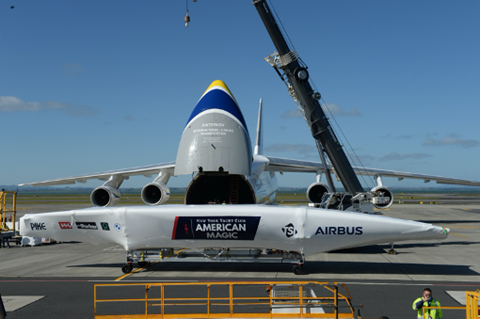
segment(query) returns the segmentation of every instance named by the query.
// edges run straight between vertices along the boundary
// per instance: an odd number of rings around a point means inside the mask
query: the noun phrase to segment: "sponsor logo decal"
[[[101,226],[102,230],[108,231],[110,230],[109,225],[109,224],[105,222],[101,222]]]
[[[47,230],[46,227],[45,223],[30,223],[31,229],[32,230]]]
[[[61,229],[72,229],[72,226],[70,222],[66,221],[62,222],[58,222],[59,225]]]
[[[289,223],[289,224],[283,227],[282,230],[285,235],[289,238],[297,234],[298,232],[295,228],[295,226],[291,223]]]
[[[211,240],[254,240],[261,217],[227,216],[210,216],[194,217],[176,216],[172,234],[172,239],[188,239]]]
[[[98,230],[98,228],[95,222],[76,222],[77,229],[88,230]]]
[[[116,231],[121,231],[122,229],[122,227],[120,223],[116,223],[115,222],[114,227]]]
[[[363,233],[363,227],[361,226],[354,227],[334,226],[326,226],[322,227],[318,227],[316,232],[315,235],[362,235]]]

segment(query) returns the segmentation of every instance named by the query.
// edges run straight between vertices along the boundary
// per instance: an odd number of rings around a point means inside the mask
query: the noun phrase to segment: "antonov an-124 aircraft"
[[[262,145],[262,120],[261,100],[260,104],[254,151],[252,151],[249,134],[245,120],[234,96],[223,81],[216,80],[207,89],[198,101],[185,126],[179,145],[175,162],[136,167],[23,184],[18,186],[42,186],[83,183],[91,179],[98,179],[106,182],[91,192],[91,203],[100,207],[116,205],[120,199],[119,188],[125,180],[134,175],[156,176],[153,181],[144,186],[141,192],[142,200],[149,205],[158,205],[166,203],[171,195],[167,184],[171,176],[196,174],[188,186],[184,200],[184,204],[211,204],[215,203],[238,204],[271,204],[275,202],[278,186],[275,172],[308,172],[316,174],[316,180],[308,187],[307,196],[311,203],[320,203],[324,193],[329,191],[328,186],[320,181],[325,169],[323,163],[281,158],[264,155]],[[377,184],[371,191],[382,192],[389,200],[385,203],[374,205],[378,208],[388,208],[393,202],[393,194],[382,182],[382,177],[388,177],[417,179],[445,184],[480,186],[480,182],[420,174],[362,167],[353,167],[356,174],[374,176]]]
[[[105,243],[121,245],[127,251],[127,262],[122,267],[123,273],[131,272],[133,263],[144,266],[153,261],[163,261],[163,257],[172,257],[167,261],[214,261],[287,262],[294,263],[293,272],[300,275],[306,257],[315,253],[360,246],[409,240],[436,240],[448,238],[449,229],[429,224],[368,214],[319,208],[261,205],[198,205],[212,203],[245,204],[274,203],[278,187],[275,172],[313,172],[317,174],[317,181],[310,186],[307,195],[312,202],[318,202],[327,188],[319,179],[325,168],[319,163],[263,156],[261,136],[261,107],[259,113],[255,147],[252,151],[246,123],[235,99],[225,83],[217,80],[212,83],[201,97],[187,122],[182,135],[175,162],[25,184],[33,186],[67,184],[94,179],[106,180],[104,184],[92,192],[91,199],[94,206],[113,206],[120,200],[119,188],[123,181],[133,175],[158,176],[142,189],[142,200],[150,206],[99,207],[48,213],[26,214],[20,220],[20,232],[23,236],[46,237],[61,241],[74,240],[96,244]],[[186,190],[185,205],[161,205],[170,198],[167,183],[170,176],[197,173]],[[476,185],[480,183],[438,177],[381,170],[356,168],[357,174],[428,179],[443,183]],[[174,250],[186,247],[194,250],[185,255]],[[379,184],[378,189],[389,190]],[[271,254],[274,249],[278,254]]]

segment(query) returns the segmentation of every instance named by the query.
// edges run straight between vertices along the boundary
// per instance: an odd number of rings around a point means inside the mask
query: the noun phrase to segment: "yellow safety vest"
[[[417,311],[417,318],[422,318],[422,308],[430,306],[436,307],[440,307],[441,306],[439,301],[435,299],[432,298],[432,300],[429,306],[427,301],[423,302],[423,307],[419,309],[415,308],[416,303],[422,300],[422,297],[418,297],[413,303],[412,308]],[[442,309],[426,309],[425,311],[425,315],[424,319],[429,319],[429,315],[432,319],[441,319],[443,318],[443,314]]]

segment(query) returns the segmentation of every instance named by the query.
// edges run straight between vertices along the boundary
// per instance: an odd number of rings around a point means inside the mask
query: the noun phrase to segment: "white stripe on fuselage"
[[[217,113],[215,114],[221,114],[228,117],[232,119],[239,125],[243,128],[243,129],[246,134],[247,131],[243,124],[240,122],[238,118],[231,114],[231,113],[221,109],[213,108],[204,111],[195,116],[192,120],[188,122],[184,129],[184,131],[186,130],[191,123],[195,121],[201,117],[205,115]]]

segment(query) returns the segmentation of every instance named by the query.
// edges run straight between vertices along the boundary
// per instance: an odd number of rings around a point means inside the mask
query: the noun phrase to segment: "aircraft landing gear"
[[[129,263],[125,263],[121,268],[123,273],[126,274],[130,273],[132,271],[133,267],[132,263],[131,262]]]

